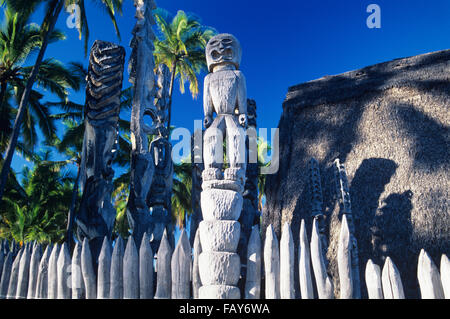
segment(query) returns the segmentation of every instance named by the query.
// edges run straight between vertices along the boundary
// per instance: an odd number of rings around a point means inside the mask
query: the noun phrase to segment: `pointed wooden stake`
[[[191,249],[188,237],[184,228],[180,235],[178,242],[171,259],[171,268],[172,284],[171,299],[190,299],[190,285],[191,263]]]
[[[252,229],[248,244],[247,253],[247,267],[245,289],[245,299],[260,299],[261,283],[261,251],[262,247],[261,243],[261,239],[258,225],[254,225]]]
[[[30,262],[29,282],[27,292],[27,299],[35,299],[36,297],[36,292],[37,282],[39,270],[39,265],[42,254],[42,248],[40,244],[37,244],[33,246],[33,249]]]
[[[57,268],[58,266],[57,273],[57,299],[71,299],[71,282],[69,285],[69,280],[71,281],[71,275],[70,271],[71,265],[71,259],[67,245],[67,243],[63,243],[59,255],[57,262]]]
[[[139,259],[137,250],[133,236],[129,236],[127,244],[124,255],[123,264],[123,272],[124,270],[123,279],[124,299],[139,299]]]
[[[61,246],[59,244],[55,244],[54,248],[53,246],[52,252],[49,259],[48,270],[48,299],[56,299],[57,297],[57,258],[58,258]]]
[[[385,299],[405,299],[403,287],[399,271],[393,262],[390,257],[387,257],[382,271],[382,278],[383,294]]]
[[[52,253],[53,247],[50,243],[46,248],[40,261],[39,266],[39,270],[35,295],[37,299],[47,299],[48,297],[48,273],[50,257]]]
[[[13,257],[12,252],[8,252],[4,261],[3,268],[0,285],[0,299],[6,299],[8,291],[10,277],[11,275],[13,261]]]
[[[367,285],[368,295],[369,299],[383,299],[383,293],[381,279],[381,270],[379,266],[375,264],[369,259],[366,265],[365,275],[366,287]]]
[[[116,241],[113,251],[111,262],[110,283],[110,299],[123,299],[123,262],[124,248],[123,239],[119,236]]]
[[[334,299],[334,288],[332,282],[329,277],[326,270],[324,259],[322,252],[322,245],[321,245],[317,219],[313,219],[313,227],[311,241],[311,258],[317,287],[318,295],[319,299]]]
[[[99,256],[98,266],[97,287],[97,299],[108,299],[110,291],[110,280],[111,262],[112,254],[111,250],[111,246],[107,237],[105,236]]]
[[[442,284],[445,297],[445,299],[450,299],[450,261],[448,257],[444,254],[441,257],[440,269],[441,279]]]
[[[198,227],[195,235],[193,253],[194,253],[193,264],[192,280],[193,292],[193,298],[198,300],[199,296],[199,290],[202,285],[201,282],[199,271],[199,255],[201,254],[202,250],[200,239],[200,231]]]
[[[310,249],[305,226],[305,222],[302,218],[300,229],[299,240],[299,254],[298,252],[299,260],[299,275],[301,298],[304,299],[314,299],[313,287],[311,273],[310,258]]]
[[[81,268],[84,284],[85,282],[86,295],[86,299],[96,299],[97,294],[96,291],[96,282],[95,273],[93,268],[93,264],[92,257],[89,245],[89,241],[86,237],[83,241],[81,255]]]
[[[26,244],[28,245],[24,248],[24,252],[22,254],[19,266],[18,281],[17,286],[16,299],[25,299],[27,298],[27,294],[29,277],[29,272],[31,257],[31,252],[29,243]]]
[[[422,299],[444,299],[444,293],[439,272],[439,271],[432,259],[423,248],[420,252],[418,260],[418,266],[417,273]]]
[[[155,299],[171,299],[171,262],[172,250],[169,243],[166,230],[165,230],[163,235],[157,255],[157,265],[156,269],[157,273],[157,286],[155,295]]]
[[[264,248],[264,255],[265,277],[265,295],[266,299],[280,299],[280,258],[277,238],[272,226],[270,224],[268,228],[267,226]]]
[[[342,217],[340,236],[339,238],[337,255],[338,267],[340,286],[340,299],[353,299],[353,282],[352,275],[351,256],[351,252],[350,233],[345,213]]]
[[[280,242],[280,299],[295,299],[294,282],[294,245],[292,233],[289,224],[285,223],[282,230],[282,234]]]
[[[139,275],[140,281],[139,285],[140,289],[140,299],[153,299],[153,278],[154,274],[153,265],[153,254],[150,243],[147,233],[144,233],[141,243],[139,254]]]
[[[86,291],[83,278],[81,266],[81,260],[82,246],[78,241],[74,248],[72,259],[71,267],[72,275],[72,299],[86,299]]]

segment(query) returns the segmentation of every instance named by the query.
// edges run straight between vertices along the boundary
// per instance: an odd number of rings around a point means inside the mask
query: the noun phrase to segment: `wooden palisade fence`
[[[140,299],[163,298],[182,299],[197,298],[201,280],[198,270],[198,257],[201,250],[198,231],[192,251],[186,232],[182,231],[176,247],[173,251],[165,233],[158,251],[155,256],[152,251],[147,234],[143,238],[140,247],[136,247],[134,239],[131,235],[125,243],[120,236],[115,242],[114,247],[105,239],[97,262],[93,262],[88,241],[77,243],[71,257],[66,244],[48,245],[43,252],[41,244],[27,243],[20,247],[15,243],[2,242],[0,252],[0,297],[11,299]],[[288,223],[284,225],[279,243],[272,226],[267,227],[264,246],[262,242],[258,226],[254,226],[248,245],[244,298],[249,299],[259,299],[263,288],[265,298],[270,299],[284,298],[289,299],[295,298],[294,283],[294,271],[299,271],[300,293],[301,299],[324,298],[334,298],[333,280],[327,273],[318,230],[318,220],[314,219],[310,244],[305,229],[305,221],[301,223],[299,236],[298,269],[294,269],[294,240]],[[404,299],[404,293],[400,274],[392,259],[387,257],[382,268],[368,259],[365,269],[365,280],[369,299]],[[441,256],[440,271],[425,250],[421,250],[418,260],[418,280],[422,299],[450,298],[450,262],[446,255]],[[338,268],[341,299],[354,298],[351,259],[350,230],[346,218],[343,214],[338,249]],[[261,287],[263,274],[265,286]]]

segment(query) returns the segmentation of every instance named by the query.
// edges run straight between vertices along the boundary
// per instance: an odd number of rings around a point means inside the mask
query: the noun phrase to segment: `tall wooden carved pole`
[[[111,196],[113,189],[112,181],[114,174],[112,166],[117,140],[120,105],[120,96],[122,85],[125,52],[124,48],[113,43],[96,40],[91,49],[86,91],[86,101],[85,130],[83,146],[81,170],[81,184],[83,192],[79,210],[76,217],[78,239],[82,241],[87,237],[95,261],[100,251],[105,236],[111,238],[116,212],[111,202]]]
[[[311,217],[317,220],[318,229],[319,233],[319,238],[321,242],[323,251],[322,252],[325,257],[328,247],[327,241],[325,233],[325,216],[322,208],[323,204],[323,200],[321,182],[321,178],[319,164],[315,158],[311,158],[310,163],[310,176],[311,198]]]
[[[147,203],[151,210],[152,224],[153,222],[151,235],[152,239],[151,245],[153,250],[157,250],[161,242],[165,230],[167,230],[169,243],[174,247],[174,243],[173,228],[171,224],[171,201],[173,178],[172,146],[168,139],[169,135],[168,122],[169,95],[170,79],[171,75],[167,66],[160,64],[157,71],[157,91],[155,97],[155,103],[156,109],[148,114],[152,117],[156,136],[150,144],[150,152],[152,155],[155,166],[155,170],[152,184],[147,199]]]
[[[127,217],[135,240],[138,246],[144,233],[146,232],[150,233],[152,224],[149,207],[146,201],[152,182],[154,171],[154,164],[153,157],[149,149],[149,144],[147,136],[156,132],[156,127],[148,125],[144,123],[144,116],[155,112],[154,99],[155,84],[153,50],[154,49],[152,41],[155,37],[151,27],[155,23],[151,11],[156,8],[155,4],[153,0],[136,0],[134,3],[136,7],[136,16],[137,22],[133,30],[133,37],[131,41],[132,53],[129,65],[130,76],[129,81],[133,84],[134,92],[130,127],[132,147],[131,156],[131,169],[130,192],[127,208]]]
[[[236,286],[238,282],[240,273],[240,259],[236,251],[240,236],[240,225],[238,219],[242,210],[246,168],[245,143],[245,129],[247,125],[247,102],[245,77],[239,70],[242,52],[238,40],[230,34],[220,34],[210,39],[206,47],[206,56],[209,72],[204,81],[204,111],[205,115],[204,124],[206,128],[204,139],[203,157],[205,166],[202,175],[201,207],[204,220],[200,224],[200,237],[202,252],[199,257],[199,270],[202,286],[199,290],[199,298],[222,299],[240,299],[240,291]],[[226,136],[228,166],[223,172],[223,136]],[[213,112],[217,115],[213,121]]]
[[[340,215],[345,215],[347,221],[350,234],[351,273],[353,284],[353,291],[352,296],[355,300],[361,298],[360,284],[359,265],[358,248],[355,233],[355,228],[351,206],[351,202],[346,171],[344,164],[340,163],[339,159],[334,160],[334,166],[337,198],[340,206]]]
[[[247,101],[247,108],[248,124],[246,140],[247,158],[246,179],[243,196],[243,209],[239,221],[241,225],[241,232],[240,241],[238,246],[238,250],[241,258],[241,262],[246,263],[247,257],[247,249],[248,243],[252,230],[253,226],[259,224],[260,213],[258,210],[258,172],[259,174],[257,147],[257,137],[256,104],[255,100],[249,99]]]

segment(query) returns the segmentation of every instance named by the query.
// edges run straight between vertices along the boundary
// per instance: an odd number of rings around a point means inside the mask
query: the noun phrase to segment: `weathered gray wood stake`
[[[365,278],[368,294],[369,299],[383,299],[383,292],[381,280],[381,270],[379,266],[375,264],[369,259],[366,265],[365,274]]]
[[[156,271],[157,273],[157,286],[155,295],[155,299],[171,299],[171,262],[172,250],[169,243],[166,230],[165,230],[163,235],[157,255]]]
[[[315,277],[318,294],[319,299],[334,299],[334,290],[332,282],[327,273],[326,267],[325,266],[324,257],[322,253],[322,249],[317,219],[313,219],[313,226],[311,240],[311,257],[313,269]]]
[[[289,224],[285,223],[283,227],[282,232],[280,243],[280,299],[295,299],[294,282],[294,245],[292,233]]]
[[[193,255],[194,253],[193,260],[192,280],[193,292],[193,298],[198,300],[199,296],[199,289],[202,285],[199,272],[199,255],[200,255],[202,251],[200,237],[200,230],[198,227],[195,236],[193,246]]]
[[[299,238],[299,254],[298,252],[299,260],[299,275],[301,298],[304,299],[314,299],[314,294],[313,289],[311,269],[310,262],[311,257],[310,254],[310,247],[305,226],[305,222],[302,218],[300,229]]]
[[[342,214],[341,227],[338,245],[337,257],[338,265],[339,280],[340,284],[340,299],[353,299],[353,280],[352,276],[351,253],[352,248],[350,240],[350,233],[348,225],[347,220],[346,214]]]
[[[63,243],[59,255],[57,262],[57,299],[71,299],[71,274],[70,270],[71,266],[71,257],[67,245],[67,243]]]
[[[10,250],[13,254],[13,256],[16,256],[19,249],[18,250],[18,246],[15,240],[16,239],[13,239],[10,246]]]
[[[441,279],[442,284],[445,297],[445,299],[450,299],[450,261],[448,257],[444,254],[441,257],[440,269]]]
[[[55,244],[55,245],[52,250],[49,260],[48,265],[48,296],[47,294],[48,299],[56,299],[57,297],[57,261],[59,254],[61,246],[59,244]]]
[[[39,265],[42,254],[42,248],[40,244],[38,244],[33,246],[33,249],[30,262],[29,276],[29,280],[27,292],[27,299],[35,299],[36,297],[36,289],[39,270]]]
[[[270,224],[268,228],[267,226],[264,248],[264,255],[265,277],[265,295],[266,299],[280,299],[280,258],[277,238],[272,226]]]
[[[444,299],[444,293],[439,272],[437,267],[428,254],[423,248],[419,253],[417,275],[422,299]]]
[[[119,235],[114,246],[111,262],[110,283],[110,299],[123,299],[123,261],[124,247],[123,240]]]
[[[139,279],[140,299],[153,299],[153,278],[154,274],[153,265],[153,259],[154,261],[153,253],[147,233],[144,233],[141,243],[139,251]]]
[[[191,262],[191,249],[188,237],[185,229],[183,229],[171,259],[171,272],[172,282],[171,299],[190,299],[190,286]]]
[[[93,267],[92,257],[90,249],[89,244],[88,238],[84,238],[82,246],[81,257],[81,268],[82,272],[83,280],[85,284],[86,294],[86,299],[96,299],[97,294],[96,291],[96,282],[95,273]]]
[[[51,244],[49,244],[46,248],[40,261],[39,265],[39,269],[37,282],[36,289],[35,298],[40,299],[47,299],[48,297],[48,274],[49,262],[50,258],[53,248]]]
[[[105,236],[100,253],[98,260],[98,265],[97,288],[97,299],[108,299],[110,291],[110,280],[111,262],[112,254],[111,250],[111,246],[107,237]]]
[[[11,275],[13,260],[12,252],[8,252],[4,261],[3,268],[0,285],[0,299],[6,299],[8,291],[10,277]]]
[[[27,294],[29,277],[29,272],[31,257],[30,245],[27,243],[22,254],[19,266],[18,280],[17,284],[16,299],[25,299],[27,298]]]
[[[26,250],[23,248],[19,250],[19,251],[15,258],[13,263],[12,266],[7,295],[7,299],[15,299],[16,297],[17,288],[19,271],[21,257],[23,253]]]
[[[124,299],[139,299],[139,259],[137,250],[133,236],[129,236],[127,244],[124,255],[123,264],[123,270],[124,272],[123,277]]]
[[[74,248],[72,259],[71,269],[72,273],[72,299],[85,299],[86,296],[85,291],[85,287],[81,267],[81,257],[82,247],[81,243],[77,242]]]
[[[247,267],[246,272],[245,295],[245,299],[260,299],[261,283],[261,252],[262,250],[261,239],[258,225],[254,225],[252,229],[248,244],[247,251]]]
[[[8,242],[6,239],[4,240],[2,240],[1,243],[0,248],[0,252],[4,254],[2,255],[5,255],[5,259],[8,252],[9,252],[9,248],[7,248]]]
[[[400,274],[396,266],[393,262],[390,257],[387,257],[384,264],[382,272],[382,278],[383,294],[385,299],[405,299],[403,287],[401,279]]]

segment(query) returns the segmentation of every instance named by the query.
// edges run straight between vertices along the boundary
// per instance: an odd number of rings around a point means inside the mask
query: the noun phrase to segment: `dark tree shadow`
[[[410,251],[412,232],[411,213],[413,206],[411,201],[413,194],[410,190],[400,194],[395,193],[388,196],[384,201],[383,206],[377,210],[374,222],[374,228],[378,229],[374,232],[374,249],[378,254],[380,261],[380,265],[383,265],[386,257],[390,256],[398,268],[401,275],[415,273],[414,269],[417,269],[417,252]],[[418,289],[415,281],[402,279],[405,292],[407,298],[418,298]]]
[[[352,204],[352,211],[354,219],[356,236],[358,243],[359,250],[366,253],[365,256],[359,256],[362,261],[370,258],[374,258],[376,254],[372,241],[372,231],[374,224],[375,215],[379,205],[380,196],[384,191],[386,186],[390,181],[398,166],[394,161],[382,158],[372,158],[363,160],[361,164],[355,173],[350,186],[350,193]],[[375,263],[380,260],[374,260]]]
[[[401,120],[400,124],[406,132],[409,137],[413,139],[415,146],[413,150],[414,165],[419,168],[424,168],[432,170],[435,168],[442,168],[443,165],[450,165],[450,154],[449,147],[450,143],[449,132],[449,127],[442,124],[413,107],[409,105],[399,105],[395,107]]]

